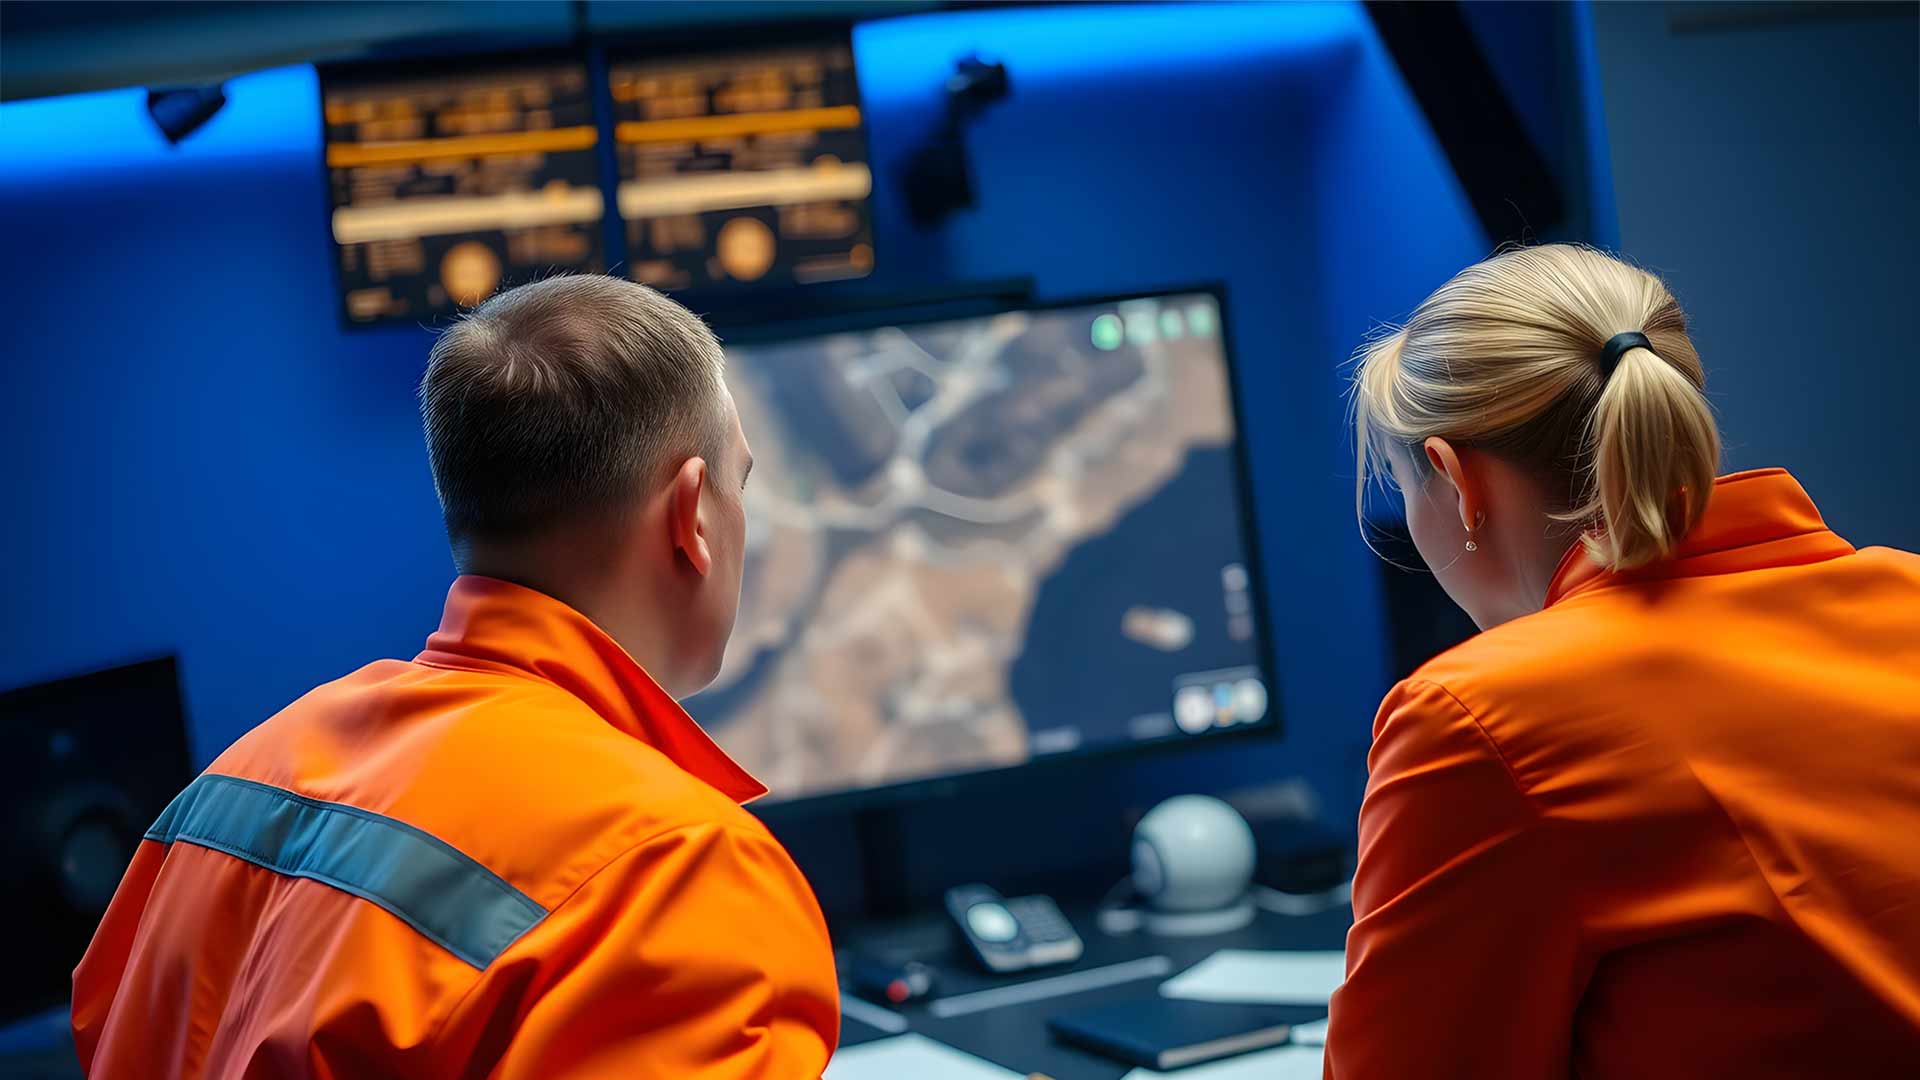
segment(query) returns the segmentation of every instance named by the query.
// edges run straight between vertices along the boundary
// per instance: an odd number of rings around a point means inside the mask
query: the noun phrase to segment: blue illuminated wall
[[[1920,453],[1914,449],[1911,414],[1920,390],[1912,324],[1920,235],[1920,133],[1914,88],[1920,84],[1920,6],[1854,5],[1788,11],[1799,19],[1686,27],[1665,5],[1605,4],[1595,12],[1597,54],[1607,76],[1604,104],[1615,137],[1614,172],[1626,249],[1666,278],[1688,311],[1732,468],[1787,466],[1807,488],[1834,529],[1855,544],[1920,548]]]
[[[0,553],[8,578],[0,686],[11,686],[159,653],[178,653],[200,761],[305,690],[376,657],[412,655],[435,622],[450,572],[411,395],[431,339],[417,327],[346,334],[335,323],[314,73],[302,67],[234,79],[227,108],[180,148],[167,147],[145,116],[138,90],[11,104],[0,110],[0,213],[6,306]],[[1045,299],[1224,280],[1239,354],[1289,737],[1275,744],[1123,765],[1101,782],[1143,796],[1297,776],[1334,829],[1351,830],[1372,716],[1386,679],[1377,569],[1356,535],[1339,366],[1374,320],[1399,314],[1487,246],[1433,140],[1357,4],[1009,8],[905,17],[861,25],[856,42],[875,163],[880,285],[904,289],[1030,273]],[[1007,63],[1015,89],[969,131],[980,205],[932,231],[912,227],[891,178],[941,115],[940,86],[955,59],[973,51]],[[1038,851],[1049,842],[1045,822],[1027,827]]]

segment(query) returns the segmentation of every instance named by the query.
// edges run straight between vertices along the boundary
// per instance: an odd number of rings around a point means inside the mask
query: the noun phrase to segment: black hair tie
[[[1616,334],[1605,343],[1600,353],[1600,364],[1604,377],[1611,377],[1622,355],[1631,349],[1640,348],[1651,350],[1651,345],[1648,338],[1640,332],[1630,331]]]

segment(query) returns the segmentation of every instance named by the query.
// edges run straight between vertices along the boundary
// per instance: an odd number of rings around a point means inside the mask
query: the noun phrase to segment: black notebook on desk
[[[1157,996],[1049,1018],[1048,1027],[1055,1037],[1135,1065],[1163,1071],[1286,1043],[1294,1026],[1324,1017],[1326,1009],[1300,1006],[1203,1002]]]

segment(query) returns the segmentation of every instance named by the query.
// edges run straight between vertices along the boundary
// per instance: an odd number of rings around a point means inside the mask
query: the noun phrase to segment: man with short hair
[[[103,1077],[819,1077],[838,1037],[837,989],[827,930],[809,887],[780,844],[738,804],[765,793],[675,703],[715,677],[736,613],[744,551],[743,489],[752,463],[711,331],[690,313],[648,288],[607,276],[546,279],[493,297],[437,339],[420,391],[427,448],[458,570],[439,629],[414,661],[380,661],[311,692],[236,742],[165,811],[143,842],[75,978],[73,1024],[82,1065]]]

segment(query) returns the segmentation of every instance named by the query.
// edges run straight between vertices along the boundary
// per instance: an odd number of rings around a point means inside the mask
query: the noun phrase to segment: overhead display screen
[[[355,325],[401,320],[424,321],[477,303],[498,289],[558,271],[603,271],[602,223],[605,212],[590,85],[585,62],[567,61],[393,76],[322,72],[325,147],[344,321]]]
[[[1188,293],[727,346],[727,378],[758,458],[746,495],[750,523],[742,604],[720,676],[686,706],[723,747],[787,799],[853,792],[1085,753],[1278,728],[1241,478],[1230,367],[1215,295]]]
[[[869,202],[872,182],[851,46],[845,36],[833,41],[749,51],[615,59],[609,69],[618,163],[618,207],[626,229],[628,272],[633,279],[664,289],[799,285],[866,276],[874,263]]]

